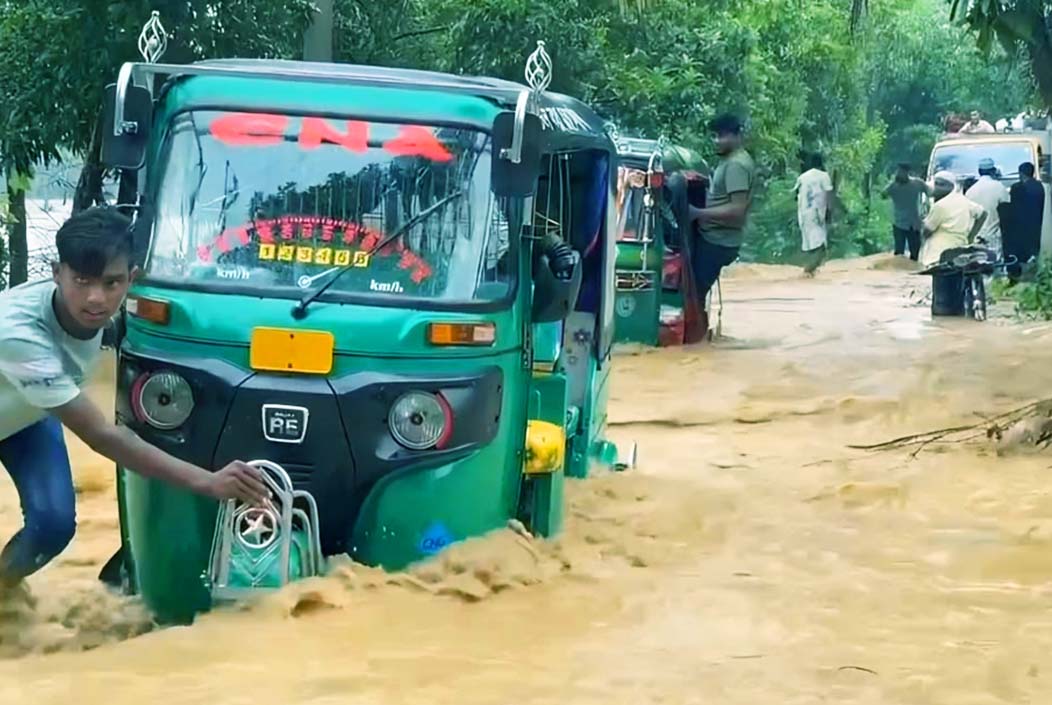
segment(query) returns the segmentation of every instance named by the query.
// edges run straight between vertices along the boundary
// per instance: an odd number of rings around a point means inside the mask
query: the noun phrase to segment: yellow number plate
[[[260,327],[253,330],[250,349],[250,364],[252,369],[260,371],[285,372],[308,374],[327,374],[332,370],[334,345],[334,337],[332,333],[324,331],[310,331]]]

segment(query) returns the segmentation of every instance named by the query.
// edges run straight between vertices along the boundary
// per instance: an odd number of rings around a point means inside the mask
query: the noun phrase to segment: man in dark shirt
[[[894,178],[881,192],[882,198],[890,198],[893,204],[893,222],[894,254],[900,256],[905,254],[907,242],[909,246],[909,257],[916,262],[920,253],[922,221],[920,214],[920,199],[923,194],[931,195],[931,190],[925,182],[911,175],[911,166],[907,163],[900,163]]]
[[[1010,220],[1003,243],[1005,259],[1015,256],[1019,264],[1010,268],[1009,272],[1013,279],[1018,278],[1023,264],[1039,254],[1041,235],[1045,205],[1045,191],[1043,186],[1035,177],[1035,166],[1029,162],[1019,165],[1020,180],[1010,188]]]
[[[714,119],[710,126],[720,160],[710,182],[705,209],[690,208],[691,217],[700,230],[700,236],[692,245],[693,268],[698,300],[704,304],[709,291],[718,279],[723,268],[736,261],[743,242],[744,232],[753,194],[756,168],[752,158],[743,147],[742,122],[736,115],[724,114]]]

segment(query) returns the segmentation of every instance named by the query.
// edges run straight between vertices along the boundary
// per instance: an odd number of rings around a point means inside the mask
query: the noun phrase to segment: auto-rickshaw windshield
[[[645,203],[647,179],[647,171],[625,167],[619,167],[617,196],[618,208],[618,214],[616,235],[618,240],[627,239],[632,240],[643,239],[645,235]]]
[[[946,169],[959,177],[978,177],[979,161],[988,158],[993,160],[1002,179],[1018,179],[1018,167],[1025,162],[1035,162],[1033,147],[1029,143],[1020,141],[1010,142],[990,142],[963,144],[947,144],[937,147],[933,153],[932,162],[933,166],[932,173]]]
[[[270,114],[199,111],[181,113],[173,119],[162,155],[152,242],[146,270],[151,281],[267,295],[298,296],[321,285],[335,270],[348,269],[325,295],[371,301],[377,297],[470,302],[501,300],[509,295],[515,268],[509,260],[508,202],[494,198],[490,186],[491,145],[487,134],[471,129]],[[401,230],[402,234],[374,253],[374,247]]]

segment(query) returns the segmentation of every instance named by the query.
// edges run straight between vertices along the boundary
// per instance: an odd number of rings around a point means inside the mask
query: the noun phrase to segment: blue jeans
[[[69,459],[60,422],[52,416],[48,417],[0,442],[0,460],[13,480],[20,498],[25,526],[8,542],[0,555],[0,585],[15,583],[38,570],[56,556],[69,544],[76,530],[75,496]]]

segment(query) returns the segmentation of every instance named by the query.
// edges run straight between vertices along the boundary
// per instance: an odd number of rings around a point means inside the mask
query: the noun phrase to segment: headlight
[[[398,443],[411,450],[423,450],[436,447],[442,447],[448,440],[452,432],[452,415],[448,403],[440,396],[423,392],[409,392],[398,398],[391,408],[388,420],[391,434]]]
[[[190,385],[183,377],[173,372],[161,372],[148,375],[135,385],[138,389],[137,394],[133,391],[133,400],[134,408],[141,420],[160,430],[172,430],[182,425],[190,416],[194,407],[194,400]]]

